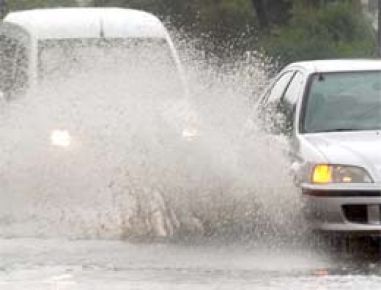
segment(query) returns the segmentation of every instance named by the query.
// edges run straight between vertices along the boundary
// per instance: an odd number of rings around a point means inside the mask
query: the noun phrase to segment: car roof
[[[5,23],[11,23],[20,26],[29,32],[31,36],[40,39],[90,38],[97,38],[101,37],[112,38],[168,38],[167,32],[160,20],[152,14],[138,10],[115,8],[57,8],[55,9],[40,9],[15,12],[8,14],[4,20]]]
[[[381,60],[373,59],[334,59],[330,60],[318,60],[299,62],[293,63],[284,68],[287,69],[294,67],[298,67],[303,69],[309,73],[347,72],[350,71],[372,71],[381,70]]]

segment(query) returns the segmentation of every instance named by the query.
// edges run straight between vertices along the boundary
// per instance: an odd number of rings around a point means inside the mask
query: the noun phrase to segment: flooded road
[[[26,289],[31,290],[62,289],[220,289],[378,289],[381,285],[381,278],[378,264],[371,261],[352,260],[321,252],[314,251],[307,247],[283,247],[270,249],[262,245],[199,245],[195,246],[167,244],[134,244],[117,241],[71,241],[67,240],[3,239],[0,243],[0,290]]]
[[[342,257],[304,245],[305,223],[300,214],[300,194],[292,185],[288,171],[289,163],[275,141],[255,131],[251,134],[242,134],[241,126],[249,112],[241,108],[247,106],[246,94],[234,89],[242,86],[230,84],[225,74],[221,82],[206,91],[198,88],[200,114],[208,116],[203,138],[193,144],[182,141],[169,146],[171,138],[155,139],[155,132],[167,132],[153,119],[147,118],[147,109],[156,108],[151,102],[131,99],[127,102],[115,92],[112,104],[95,98],[75,82],[73,94],[66,92],[65,99],[60,101],[57,87],[50,93],[13,103],[8,110],[1,127],[2,153],[0,181],[3,191],[0,201],[0,290],[23,290],[170,289],[375,289],[381,287],[381,278],[377,252],[371,260],[358,255],[354,258]],[[130,243],[138,238],[145,241],[157,238],[164,240],[188,237],[208,237],[224,235],[229,237],[214,243]],[[60,132],[73,137],[73,148],[56,148],[49,142],[50,132]],[[134,122],[125,122],[127,116]]]
[[[150,58],[137,67],[130,66],[131,57],[125,53],[125,64],[110,43],[102,43],[77,56],[86,56],[97,51],[93,57],[83,59],[85,66],[68,79],[59,77],[41,79],[41,86],[24,98],[15,99],[2,109],[0,127],[0,188],[0,290],[15,290],[178,289],[375,289],[381,287],[376,254],[373,259],[339,257],[310,247],[299,241],[304,236],[306,223],[301,217],[300,192],[295,188],[289,173],[290,166],[282,138],[275,138],[261,131],[253,109],[253,103],[268,80],[268,64],[255,54],[247,53],[244,59],[231,64],[215,64],[213,59],[203,62],[203,52],[183,56],[190,82],[187,86],[173,62],[160,64],[153,70],[151,60],[163,54],[155,47],[147,54]],[[54,54],[49,44],[45,71],[55,71],[51,64],[61,67],[68,60]],[[169,241],[191,237],[197,242],[179,243],[146,243],[153,240]],[[199,243],[197,238],[226,236],[217,242]],[[70,68],[64,75],[73,73]]]

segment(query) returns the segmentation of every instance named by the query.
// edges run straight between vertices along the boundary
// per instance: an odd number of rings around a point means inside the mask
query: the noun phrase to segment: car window
[[[25,91],[27,87],[28,83],[28,60],[27,49],[21,42],[17,42],[16,45],[15,69],[14,79],[13,94],[16,96],[22,95]]]
[[[285,94],[290,84],[291,80],[296,73],[292,71],[288,71],[281,75],[276,82],[272,88],[268,93],[267,99],[260,113],[260,117],[266,130],[274,134],[286,134],[289,127],[289,122],[287,122],[287,116],[285,108],[286,108],[283,103]]]
[[[276,108],[277,108],[278,117],[281,121],[279,124],[279,128],[281,132],[287,135],[291,135],[293,131],[294,127],[295,115],[297,102],[302,90],[303,86],[303,76],[300,72],[296,72],[293,76],[291,81],[279,103]]]
[[[290,71],[288,71],[279,77],[275,83],[272,88],[268,93],[266,103],[269,104],[276,102],[279,102],[289,84],[291,79],[293,76],[294,72]]]
[[[4,35],[0,35],[0,65],[1,63],[0,70],[0,89],[3,93],[8,94],[13,86],[14,66],[14,61],[16,54],[16,42]]]
[[[27,50],[25,46],[20,42],[15,39],[9,37],[4,35],[0,35],[0,64],[1,62],[0,71],[0,90],[4,93],[6,98],[10,98],[21,93],[27,87],[28,77],[27,70],[28,72]]]
[[[169,45],[166,39],[157,38],[117,38],[109,39],[93,38],[79,39],[48,39],[39,41],[38,58],[38,73],[40,82],[46,84],[46,82],[66,82],[84,75],[88,76],[90,71],[93,77],[97,75],[113,75],[108,81],[117,84],[123,82],[133,91],[146,92],[148,96],[153,91],[157,94],[168,97],[176,96],[176,92],[182,91],[183,85],[176,61]],[[94,81],[92,77],[85,77],[91,82]]]
[[[311,77],[311,83],[307,98],[307,102],[304,111],[304,117],[303,132],[308,133],[344,131],[373,130],[379,130],[381,127],[381,104],[380,100],[381,92],[381,71],[356,71],[354,72],[345,72],[317,74]]]
[[[302,73],[298,72],[296,72],[283,97],[283,101],[285,105],[295,107],[302,90],[303,86],[303,80],[304,78]]]

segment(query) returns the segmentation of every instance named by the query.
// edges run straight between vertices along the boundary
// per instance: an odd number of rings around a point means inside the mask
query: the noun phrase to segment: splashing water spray
[[[201,51],[194,48],[194,42],[179,36],[177,41],[188,78],[189,95],[196,117],[190,118],[182,137],[168,129],[168,123],[181,128],[183,124],[175,116],[187,113],[188,109],[178,102],[180,91],[173,83],[175,76],[170,66],[164,62],[155,67],[149,62],[139,67],[129,61],[123,68],[119,50],[109,43],[107,55],[99,56],[102,51],[92,50],[79,54],[73,63],[47,54],[49,76],[43,87],[24,98],[13,101],[1,117],[0,143],[3,157],[1,162],[0,235],[10,237],[20,236],[47,237],[65,236],[75,238],[181,238],[191,236],[207,237],[216,236],[251,239],[279,235],[296,236],[300,227],[295,222],[298,218],[299,199],[288,175],[288,164],[282,150],[273,145],[272,139],[257,129],[247,130],[249,116],[253,121],[252,105],[268,79],[269,60],[256,53],[249,52],[239,61],[216,67],[212,59],[203,60]],[[150,59],[162,58],[162,52],[156,49],[149,51]],[[55,73],[72,75],[74,69],[75,77],[62,80]],[[84,62],[76,67],[79,58]]]

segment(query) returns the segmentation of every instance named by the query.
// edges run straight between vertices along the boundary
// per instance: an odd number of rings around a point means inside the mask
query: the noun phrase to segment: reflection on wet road
[[[133,244],[115,241],[77,241],[21,239],[0,240],[0,290],[27,289],[138,289],[338,289],[378,289],[381,285],[380,268],[375,259],[350,258],[314,251],[306,247],[270,249],[263,246],[233,245],[226,246],[206,245],[191,246],[167,244]]]

